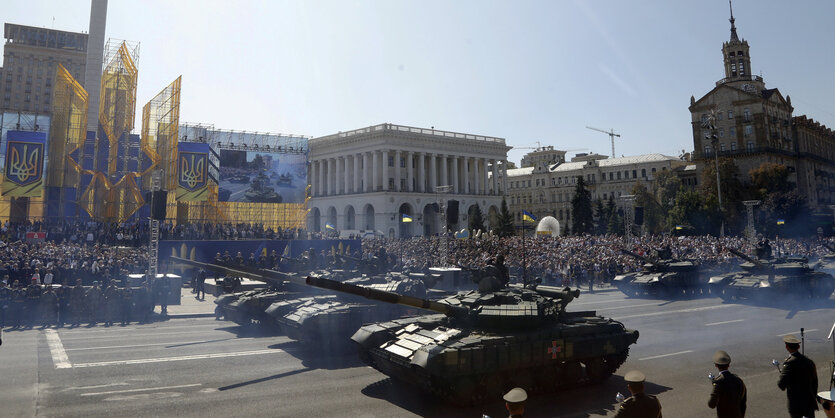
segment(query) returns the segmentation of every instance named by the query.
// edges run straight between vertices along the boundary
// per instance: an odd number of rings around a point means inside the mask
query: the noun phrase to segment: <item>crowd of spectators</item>
[[[619,250],[626,249],[643,256],[653,256],[656,249],[669,247],[675,259],[698,259],[705,267],[723,271],[733,270],[741,261],[725,248],[729,247],[753,255],[755,244],[745,238],[733,237],[692,236],[688,237],[656,236],[635,237],[626,243],[623,237],[612,235],[599,236],[539,237],[523,239],[519,236],[504,238],[483,235],[481,239],[448,240],[447,264],[474,268],[483,267],[499,254],[505,254],[505,264],[513,276],[522,277],[523,265],[527,266],[526,275],[530,278],[540,278],[546,283],[557,285],[587,283],[608,283],[617,274],[639,270],[644,262]],[[416,271],[427,271],[429,267],[439,265],[441,246],[438,237],[420,237],[406,240],[388,239],[365,240],[363,244],[364,255],[375,254],[381,247],[399,260],[403,267]],[[772,243],[775,253],[808,257],[813,260],[829,252],[818,240],[781,239]]]

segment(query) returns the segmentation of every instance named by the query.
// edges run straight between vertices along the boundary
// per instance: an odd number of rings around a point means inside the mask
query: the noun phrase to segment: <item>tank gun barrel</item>
[[[178,263],[194,267],[202,268],[206,270],[228,275],[234,277],[245,277],[250,279],[264,282],[275,286],[279,286],[285,282],[289,282],[295,285],[304,286],[305,284],[304,280],[293,275],[273,270],[259,269],[257,271],[247,268],[234,268],[220,265],[201,262],[178,257],[171,257],[171,260]]]
[[[620,249],[620,251],[624,254],[631,256],[645,263],[647,263],[652,265],[656,265],[656,263],[651,261],[647,258],[631,251],[624,249]]]
[[[573,299],[578,298],[580,294],[580,290],[576,289],[572,290],[568,287],[561,289],[549,286],[537,286],[535,290],[538,293],[543,296],[549,297],[562,300],[564,305],[570,303]]]
[[[733,248],[729,247],[725,247],[727,250],[736,256],[757,266],[758,267],[762,267],[763,265],[760,261],[749,256]]]
[[[465,315],[469,312],[466,308],[454,306],[425,299],[374,289],[336,281],[315,276],[308,276],[305,282],[309,285],[334,291],[346,293],[364,297],[371,300],[376,300],[394,304],[399,304],[432,311],[442,313],[448,316],[460,316]]]

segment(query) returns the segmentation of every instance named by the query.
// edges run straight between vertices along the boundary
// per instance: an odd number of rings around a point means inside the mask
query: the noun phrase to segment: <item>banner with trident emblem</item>
[[[38,197],[42,196],[43,182],[44,158],[46,138],[46,132],[8,131],[6,151],[2,185],[2,195],[14,197]]]
[[[207,201],[208,192],[209,144],[201,143],[178,143],[177,168],[177,182],[176,199],[181,202],[188,201],[190,202]]]

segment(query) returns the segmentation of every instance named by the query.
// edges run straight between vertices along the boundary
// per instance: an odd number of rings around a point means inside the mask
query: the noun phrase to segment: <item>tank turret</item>
[[[631,296],[637,296],[644,295],[670,298],[683,297],[690,297],[707,293],[707,284],[709,276],[696,261],[672,259],[671,251],[667,248],[657,250],[658,255],[665,258],[653,260],[625,249],[621,249],[622,253],[635,258],[644,263],[641,271],[622,274],[615,277],[613,281],[616,287],[624,293]]]

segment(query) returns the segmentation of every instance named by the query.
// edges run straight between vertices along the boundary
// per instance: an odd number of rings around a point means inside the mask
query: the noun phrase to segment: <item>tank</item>
[[[262,173],[259,173],[250,183],[249,189],[244,194],[245,198],[250,202],[265,203],[281,203],[283,199],[275,190],[273,187],[269,186],[269,178]]]
[[[835,278],[830,274],[818,271],[811,267],[805,257],[774,258],[763,259],[750,257],[732,248],[726,249],[746,262],[740,264],[741,271],[715,276],[710,278],[711,293],[719,295],[723,300],[732,301],[745,299],[772,302],[784,299],[786,296],[804,299],[828,299],[835,288]]]
[[[310,285],[361,296],[370,299],[432,311],[437,313],[364,325],[350,338],[358,345],[362,360],[384,374],[416,386],[450,403],[467,405],[494,401],[512,387],[521,387],[530,393],[546,392],[600,381],[610,376],[627,358],[629,346],[638,340],[638,331],[626,329],[622,323],[587,312],[566,312],[565,306],[580,294],[578,290],[537,287],[500,287],[487,292],[474,291],[464,292],[436,301],[310,276],[306,281]]]
[[[639,296],[643,295],[674,298],[706,294],[709,290],[708,285],[709,275],[704,272],[698,262],[693,260],[681,260],[673,259],[670,250],[658,250],[658,258],[654,261],[630,251],[622,249],[621,252],[644,262],[641,271],[618,275],[613,279],[613,283],[620,291],[630,296]]]
[[[277,186],[282,187],[288,187],[292,186],[293,175],[286,173],[279,176],[278,175],[278,179],[276,182]]]
[[[226,294],[216,299],[216,316],[224,318],[242,326],[247,326],[255,324],[270,323],[270,318],[265,315],[265,310],[277,300],[289,297],[295,297],[299,293],[292,293],[277,291],[271,288]]]
[[[250,178],[248,175],[244,174],[240,174],[229,177],[228,181],[232,183],[246,183],[250,182]]]
[[[390,320],[401,316],[416,315],[418,310],[413,308],[370,301],[358,296],[346,294],[319,295],[279,301],[271,305],[266,312],[284,334],[312,348],[324,351],[339,351],[350,348],[351,342],[350,338],[356,330],[365,323]],[[426,297],[427,291],[424,282],[419,278],[399,273],[390,273],[386,275],[366,276],[344,280],[347,284],[385,291],[390,291],[416,297]],[[328,280],[340,282],[339,275],[329,274]]]

